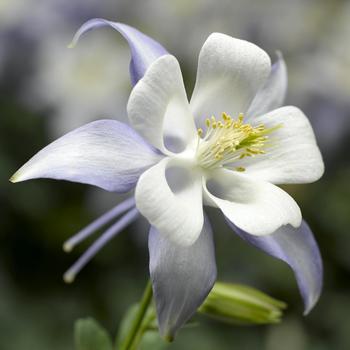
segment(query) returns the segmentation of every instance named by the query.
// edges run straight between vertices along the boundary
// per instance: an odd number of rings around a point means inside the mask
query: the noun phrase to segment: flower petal
[[[269,56],[261,49],[255,45],[243,40],[239,40],[223,34],[215,33],[210,35],[201,50],[199,57],[197,76],[195,87],[191,100],[191,107],[198,127],[204,127],[204,123],[205,119],[212,116],[220,117],[223,111],[235,117],[240,113],[245,113],[257,92],[264,84],[271,70],[271,65]]]
[[[153,145],[165,153],[169,153],[167,146],[167,140],[178,140],[178,149],[170,149],[170,151],[178,152],[184,150],[187,144],[198,138],[193,119],[190,111],[182,78],[181,70],[178,62],[174,56],[167,55],[160,58],[150,66],[145,75],[132,90],[127,107],[130,120],[133,126]]]
[[[309,183],[318,180],[322,175],[324,171],[324,166],[321,154],[316,142],[315,136],[309,121],[302,111],[295,107],[291,106],[283,107],[261,116],[252,118],[251,122],[257,125],[262,123],[268,128],[278,125],[283,126],[270,135],[273,145],[266,149],[266,154],[259,155],[252,159],[244,159],[236,166],[242,166],[246,168],[245,174],[259,178],[261,180],[271,182],[276,184],[297,183]]]
[[[134,187],[140,175],[147,169],[161,159],[160,155],[138,135],[135,131],[125,124],[112,120],[100,120],[85,125],[67,134],[50,144],[39,152],[17,171],[11,179],[12,183],[37,178],[48,178],[72,181],[94,185],[109,191],[125,192]]]
[[[264,86],[258,91],[247,112],[247,119],[251,116],[258,116],[266,113],[282,106],[284,101],[287,90],[288,79],[287,74],[287,68],[285,62],[281,53],[277,51],[277,60],[272,66],[271,70],[270,75]]]
[[[243,239],[270,255],[286,262],[292,269],[295,275],[299,289],[304,301],[304,314],[309,313],[318,300],[322,290],[323,268],[320,252],[311,230],[304,220],[300,227],[296,229],[289,225],[280,228],[270,235],[261,237],[253,236],[246,232],[240,229],[227,219],[227,221],[231,228]]]
[[[153,227],[151,227],[149,238],[150,272],[157,311],[160,332],[162,336],[170,339],[174,337],[178,329],[193,315],[209,293],[215,283],[216,277],[216,267],[214,245],[212,231],[208,218],[205,217],[203,229],[199,237],[193,245],[186,247],[179,246],[168,240]]]
[[[135,85],[139,79],[141,79],[150,65],[154,61],[159,57],[168,53],[163,46],[162,46],[156,41],[131,26],[121,23],[113,22],[99,18],[92,19],[84,23],[76,33],[70,46],[71,47],[75,46],[81,36],[88,31],[101,27],[109,26],[118,31],[127,41],[130,47],[131,52],[130,73],[132,84]]]
[[[158,231],[167,238],[178,244],[186,246],[194,243],[200,234],[203,224],[202,191],[202,185],[201,174],[189,168],[184,167],[173,159],[166,158],[142,174],[137,184],[135,192],[136,205],[139,210]]]
[[[225,169],[217,169],[210,174],[206,181],[204,189],[208,203],[215,206],[219,207],[226,217],[241,229],[253,235],[265,235],[270,234],[283,225],[291,224],[293,226],[298,228],[301,223],[301,213],[299,208],[295,201],[284,191],[276,186],[269,183],[253,179],[241,174]]]

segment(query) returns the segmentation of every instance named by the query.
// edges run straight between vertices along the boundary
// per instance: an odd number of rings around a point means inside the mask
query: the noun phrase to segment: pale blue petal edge
[[[311,230],[305,221],[302,222],[301,226],[297,229],[289,225],[280,228],[270,235],[264,236],[254,236],[240,229],[226,218],[229,225],[240,237],[268,254],[285,262],[292,268],[301,294],[304,302],[304,315],[308,314],[318,301],[322,290],[323,280],[323,265],[319,249]]]
[[[95,18],[84,23],[75,34],[70,47],[74,47],[82,35],[90,30],[102,27],[109,26],[116,30],[125,38],[129,45],[131,52],[131,59],[129,68],[132,85],[135,85],[143,76],[150,65],[158,58],[168,53],[166,49],[163,46],[153,39],[134,28],[128,25],[122,23],[114,22],[99,18]]]
[[[163,237],[154,227],[151,227],[149,237],[150,272],[157,312],[159,328],[161,335],[168,339],[172,339],[180,327],[191,317],[206,298],[215,283],[217,271],[216,268],[214,244],[211,226],[207,217],[205,217],[203,228],[199,237],[193,245],[184,247],[177,245]]]
[[[282,53],[278,51],[276,54],[277,58],[276,62],[272,65],[271,72],[264,86],[258,91],[249,108],[247,112],[247,118],[254,118],[269,112],[282,106],[284,102],[287,91],[288,80],[286,63],[283,58]]]

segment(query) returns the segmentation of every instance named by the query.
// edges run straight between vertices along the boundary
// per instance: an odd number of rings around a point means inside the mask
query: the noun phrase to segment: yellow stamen
[[[198,129],[199,141],[197,151],[198,164],[204,168],[215,168],[223,166],[232,166],[235,161],[248,157],[252,157],[265,154],[265,150],[270,144],[268,135],[282,126],[281,124],[271,128],[266,128],[264,124],[260,124],[255,127],[249,124],[244,124],[244,116],[241,112],[236,120],[226,113],[222,113],[222,120],[217,120],[213,115],[210,119],[206,119],[206,125],[207,129],[204,137],[203,129]],[[240,172],[245,171],[245,167],[237,166],[232,169]]]

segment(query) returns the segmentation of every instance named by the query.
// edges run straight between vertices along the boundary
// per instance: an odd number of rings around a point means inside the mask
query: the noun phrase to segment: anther
[[[235,120],[226,113],[221,113],[221,120],[217,120],[214,115],[205,120],[207,128],[205,137],[202,139],[198,138],[197,153],[198,164],[204,168],[216,168],[224,166],[230,166],[236,161],[248,157],[254,157],[261,154],[265,154],[265,148],[271,144],[266,142],[270,136],[266,136],[282,126],[280,125],[270,128],[266,128],[262,123],[257,126],[253,126],[244,122],[244,116],[241,112]],[[246,171],[243,167],[232,168],[238,171]],[[202,129],[198,129],[198,135],[202,136],[204,133]]]

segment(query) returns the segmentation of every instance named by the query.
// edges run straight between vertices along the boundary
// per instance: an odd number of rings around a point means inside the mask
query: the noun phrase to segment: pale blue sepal
[[[323,280],[323,268],[322,261],[319,249],[311,230],[304,220],[300,227],[296,229],[290,225],[283,226],[270,235],[262,236],[254,236],[240,229],[226,218],[230,227],[242,238],[268,254],[285,262],[290,266],[294,273],[301,294],[304,302],[304,315],[308,314],[318,301],[322,290]]]
[[[83,34],[93,29],[101,27],[109,26],[116,30],[125,38],[129,45],[131,52],[131,59],[129,68],[132,85],[135,85],[143,76],[149,66],[158,58],[168,53],[166,49],[156,41],[134,28],[128,25],[122,23],[114,22],[99,18],[92,19],[84,23],[76,33],[69,47],[74,47]]]
[[[195,312],[205,299],[214,285],[216,278],[216,267],[214,245],[212,231],[208,218],[205,217],[203,228],[199,237],[193,245],[184,247],[176,244],[166,239],[153,227],[151,227],[149,237],[150,272],[157,312],[159,328],[161,335],[167,339],[173,339],[178,330]]]
[[[283,58],[282,53],[278,51],[276,54],[277,56],[277,60],[272,66],[270,74],[266,82],[263,86],[257,93],[250,106],[247,112],[247,118],[251,118],[260,116],[280,107],[283,105],[287,91],[288,80],[286,63]]]
[[[145,141],[139,134],[127,125],[114,120],[99,120],[80,127],[65,135],[48,145],[35,155],[14,174],[10,180],[14,182],[18,182],[38,178],[49,178],[83,183],[97,186],[109,191],[120,192],[126,192],[133,188],[142,173],[161,159],[162,155]]]

